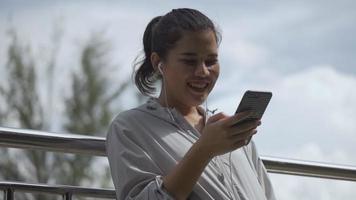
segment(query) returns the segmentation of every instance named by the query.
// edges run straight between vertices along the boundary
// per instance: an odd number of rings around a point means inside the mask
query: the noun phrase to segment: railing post
[[[72,193],[68,192],[63,195],[63,200],[72,200]]]
[[[14,200],[14,191],[10,188],[7,189],[3,191],[4,193],[4,200]]]

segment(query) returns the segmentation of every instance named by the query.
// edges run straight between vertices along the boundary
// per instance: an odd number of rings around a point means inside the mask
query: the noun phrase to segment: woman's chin
[[[208,94],[206,93],[199,95],[191,95],[189,98],[192,106],[197,106],[203,104],[204,102],[207,98]]]
[[[204,102],[207,97],[209,93],[209,92],[206,88],[206,90],[199,91],[190,89],[188,90],[189,98],[190,99],[193,101],[198,105],[202,104]]]

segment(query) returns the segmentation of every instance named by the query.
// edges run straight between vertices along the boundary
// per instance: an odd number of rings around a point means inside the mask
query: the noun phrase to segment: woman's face
[[[173,103],[188,106],[196,106],[203,103],[214,86],[219,75],[218,51],[218,47],[214,32],[210,30],[205,30],[207,31],[184,32],[182,38],[176,42],[174,49],[169,50],[166,58],[163,63],[164,80],[169,104]]]

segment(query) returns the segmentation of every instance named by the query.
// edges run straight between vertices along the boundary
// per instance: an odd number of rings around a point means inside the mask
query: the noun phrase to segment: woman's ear
[[[152,52],[151,55],[150,59],[153,67],[155,71],[159,71],[158,66],[161,61],[160,57],[159,56],[156,52]]]

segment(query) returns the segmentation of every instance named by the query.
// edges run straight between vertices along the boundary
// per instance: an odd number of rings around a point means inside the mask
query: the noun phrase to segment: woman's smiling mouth
[[[206,91],[209,85],[209,83],[207,82],[188,82],[188,84],[187,84],[190,89],[195,93],[202,93]]]

